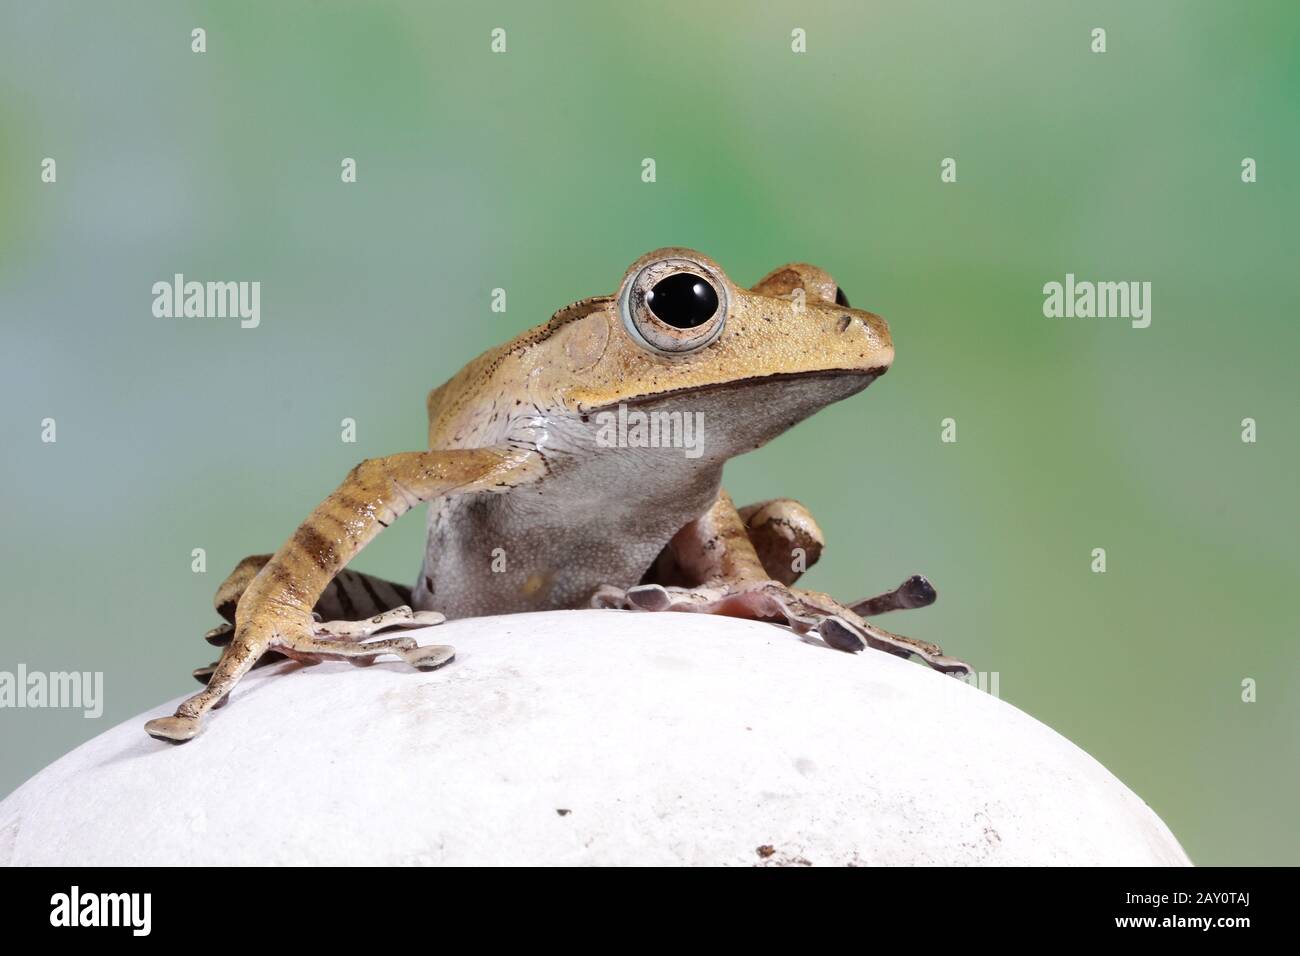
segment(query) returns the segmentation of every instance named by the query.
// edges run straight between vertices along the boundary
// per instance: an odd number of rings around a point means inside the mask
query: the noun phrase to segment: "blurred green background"
[[[1300,404],[1297,268],[1300,10],[1294,3],[825,3],[485,4],[253,2],[6,3],[0,25],[0,292],[4,530],[0,670],[104,670],[107,709],[98,722],[69,711],[0,710],[0,794],[79,742],[195,686],[188,669],[207,662],[212,590],[242,555],[273,550],[360,458],[423,446],[425,393],[477,354],[583,296],[611,292],[636,256],[665,244],[697,247],[747,285],[780,263],[804,259],[830,270],[854,302],[890,319],[899,357],[883,381],[730,466],[726,481],[738,502],[793,494],[814,508],[830,540],[810,585],[852,599],[925,571],[942,591],[937,606],[888,623],[1000,675],[1001,696],[1080,744],[1153,805],[1199,864],[1300,864],[1300,706],[1297,702],[1297,410]],[[150,286],[178,271],[198,280],[261,280],[261,327],[242,331],[236,320],[154,319]],[[1136,331],[1123,319],[1045,319],[1041,288],[1065,276],[1153,283],[1153,325]],[[418,572],[423,522],[416,516],[379,538],[357,566],[405,582]],[[359,182],[340,183],[341,158],[357,158]],[[489,311],[490,289],[508,289],[508,313]],[[507,29],[508,53],[489,52],[491,28]],[[39,182],[43,157],[57,159],[58,184]],[[1108,53],[1089,52],[1094,26],[1107,28]],[[1090,572],[1092,548],[1107,548],[1108,573]],[[41,444],[40,421],[57,419],[58,443]],[[357,444],[339,441],[342,418],[357,419]],[[957,159],[958,182],[940,183],[942,158]],[[939,442],[944,417],[958,421],[958,443]],[[1258,160],[1259,182],[1240,182],[1245,156]],[[792,28],[807,30],[807,54],[790,52]],[[1245,416],[1258,420],[1258,443],[1240,441]],[[207,549],[208,573],[191,573],[194,547]],[[207,53],[189,51],[195,26],[207,29]],[[640,181],[642,158],[657,160],[657,183]],[[1257,680],[1258,702],[1241,702],[1242,679]]]

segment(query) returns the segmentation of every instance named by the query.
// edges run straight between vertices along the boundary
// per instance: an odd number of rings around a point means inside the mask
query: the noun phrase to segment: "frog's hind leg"
[[[623,607],[651,611],[689,611],[752,618],[785,624],[801,635],[815,635],[829,646],[849,652],[871,647],[904,657],[917,655],[939,671],[956,674],[969,673],[969,665],[945,655],[939,646],[889,632],[865,621],[858,608],[874,613],[906,607],[919,607],[933,600],[933,590],[923,578],[913,578],[895,590],[848,607],[821,593],[794,588],[772,573],[778,562],[763,561],[753,542],[753,529],[723,491],[704,516],[682,528],[666,549],[672,557],[662,557],[643,583],[630,589],[603,588],[592,597],[595,607]],[[751,519],[771,502],[751,510]],[[665,577],[658,576],[661,571],[671,572]]]
[[[787,585],[793,584],[820,559],[824,546],[824,535],[808,508],[794,499],[780,498],[751,504],[737,510],[744,532],[760,565],[753,573]],[[666,585],[687,585],[698,582],[699,568],[680,567],[678,559],[683,550],[681,540],[666,546],[642,582]]]
[[[808,508],[794,499],[780,498],[749,505],[738,509],[739,518],[744,522],[747,535],[768,577],[787,585],[792,584],[818,561],[824,549],[824,535]],[[860,617],[870,617],[891,611],[927,607],[937,600],[937,591],[925,576],[913,575],[893,590],[849,604],[849,608]]]
[[[768,576],[787,585],[793,584],[819,560],[824,547],[824,535],[808,508],[795,499],[779,498],[752,504],[739,509],[738,514],[745,527],[747,536]]]

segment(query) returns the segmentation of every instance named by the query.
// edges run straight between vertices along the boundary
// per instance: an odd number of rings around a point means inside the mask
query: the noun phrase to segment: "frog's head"
[[[569,325],[566,348],[571,363],[586,366],[563,388],[569,405],[588,412],[625,405],[650,410],[703,411],[726,427],[712,427],[721,458],[758,446],[823,407],[860,391],[891,366],[894,351],[887,323],[874,313],[852,308],[836,281],[821,269],[800,262],[776,268],[750,289],[737,286],[713,259],[685,248],[666,248],[644,255],[629,268],[615,297],[587,300],[552,321]]]

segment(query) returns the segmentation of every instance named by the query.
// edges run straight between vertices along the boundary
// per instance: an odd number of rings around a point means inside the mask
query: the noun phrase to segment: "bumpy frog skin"
[[[969,669],[934,646],[888,632],[863,619],[877,613],[932,604],[936,593],[923,577],[913,576],[892,592],[849,604],[791,586],[821,555],[823,535],[807,509],[787,498],[736,508],[720,484],[724,462],[760,446],[827,405],[856,394],[889,369],[895,351],[884,319],[852,307],[828,273],[806,264],[783,265],[748,290],[734,285],[714,261],[689,249],[669,248],[650,253],[631,265],[615,295],[582,300],[559,311],[550,321],[477,358],[428,397],[430,449],[362,461],[276,553],[244,559],[216,592],[216,609],[228,622],[206,636],[224,650],[218,663],[194,672],[206,688],[181,704],[175,715],[149,721],[145,730],[161,740],[186,741],[250,668],[274,660],[371,662],[390,653],[425,671],[448,664],[455,652],[445,644],[420,646],[410,637],[368,639],[378,632],[440,623],[444,618],[579,607],[715,613],[772,621],[843,652],[873,647],[903,656],[917,655],[939,670],[962,675]],[[429,502],[428,542],[423,567],[413,589],[344,569],[366,544],[408,510]],[[661,423],[657,442],[637,421]]]

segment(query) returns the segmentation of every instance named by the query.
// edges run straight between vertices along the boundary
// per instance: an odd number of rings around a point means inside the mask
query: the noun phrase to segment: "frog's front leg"
[[[356,467],[250,581],[237,601],[235,629],[205,688],[182,703],[173,716],[148,721],[145,730],[155,737],[176,742],[191,739],[200,729],[201,720],[269,650],[310,659],[361,658],[391,652],[419,669],[440,666],[449,659],[450,649],[439,645],[420,647],[410,637],[363,643],[318,634],[312,609],[332,580],[366,544],[411,508],[434,497],[479,492],[502,492],[538,477],[542,468],[537,453],[505,447],[409,453],[369,460]]]
[[[644,584],[622,591],[613,587],[600,590],[592,601],[598,606],[619,606],[652,611],[690,611],[748,617],[784,623],[800,634],[816,633],[826,644],[841,650],[858,651],[869,646],[905,657],[915,654],[940,671],[959,674],[969,673],[969,665],[945,655],[937,645],[898,635],[863,620],[863,614],[925,605],[934,601],[934,589],[918,575],[891,592],[847,606],[822,593],[793,588],[782,578],[798,575],[795,571],[783,573],[788,564],[777,559],[781,551],[775,544],[752,541],[756,528],[752,517],[772,502],[747,510],[749,522],[738,511],[724,490],[707,513],[678,532]],[[790,540],[787,527],[779,532],[782,540]],[[820,554],[820,534],[818,530],[816,554]],[[806,532],[809,524],[799,521],[800,527]]]

